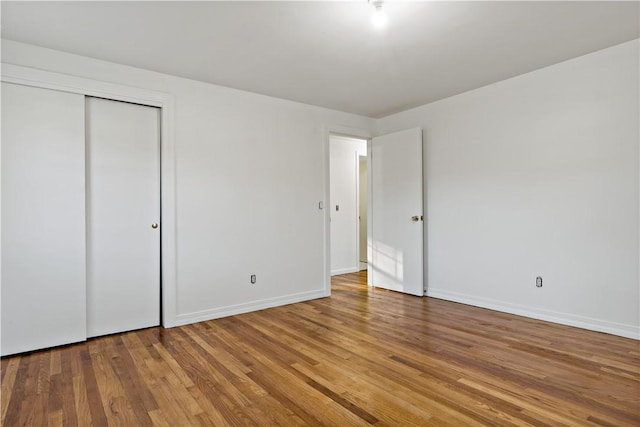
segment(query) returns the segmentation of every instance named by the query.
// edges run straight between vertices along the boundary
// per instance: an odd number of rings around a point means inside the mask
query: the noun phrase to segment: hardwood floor
[[[430,298],[419,298],[367,287],[363,272],[334,277],[332,297],[170,329],[154,328],[89,340],[85,343],[1,359],[2,426],[34,425],[123,426],[328,425],[334,426],[383,425],[409,426],[416,425],[561,425],[640,426],[640,341],[557,325]]]

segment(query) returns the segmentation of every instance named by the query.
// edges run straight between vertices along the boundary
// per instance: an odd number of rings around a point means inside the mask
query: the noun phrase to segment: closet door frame
[[[1,81],[11,83],[61,91],[160,108],[160,153],[161,159],[160,186],[162,225],[161,248],[161,298],[162,304],[161,323],[164,328],[176,326],[176,258],[175,159],[174,134],[174,98],[172,94],[100,81],[9,64],[2,63]]]

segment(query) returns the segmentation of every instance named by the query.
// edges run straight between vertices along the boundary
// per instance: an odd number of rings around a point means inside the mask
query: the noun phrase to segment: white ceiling
[[[311,2],[14,2],[2,1],[2,37],[9,39],[188,78],[373,117],[380,117],[440,99],[639,37],[639,2],[558,2],[552,1],[532,2],[405,2],[389,0],[384,3],[390,21],[383,31],[374,30],[370,22],[371,8],[365,0],[350,2],[321,1]]]

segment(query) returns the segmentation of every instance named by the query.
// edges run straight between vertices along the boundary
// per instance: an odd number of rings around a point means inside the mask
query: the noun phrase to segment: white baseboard
[[[331,271],[331,275],[339,275],[343,274],[352,273],[360,271],[358,267],[349,267],[351,268],[347,268],[334,270]]]
[[[540,309],[531,310],[531,308],[505,302],[442,290],[434,289],[428,289],[426,296],[451,301],[493,310],[551,322],[615,335],[633,339],[640,340],[640,326],[623,324],[564,313]]]
[[[295,303],[330,296],[325,289],[315,291],[293,294],[281,297],[267,299],[234,305],[196,312],[177,315],[175,326],[179,326],[193,323],[215,319],[239,314]]]

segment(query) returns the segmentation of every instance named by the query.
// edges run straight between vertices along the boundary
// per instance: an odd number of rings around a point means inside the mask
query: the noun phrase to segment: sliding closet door
[[[85,313],[85,205],[84,96],[76,94],[6,83],[2,83],[1,232],[1,290],[2,356],[84,340],[86,335]]]
[[[96,98],[86,97],[87,194],[87,337],[96,336],[159,325],[160,319],[160,110],[156,108]]]

